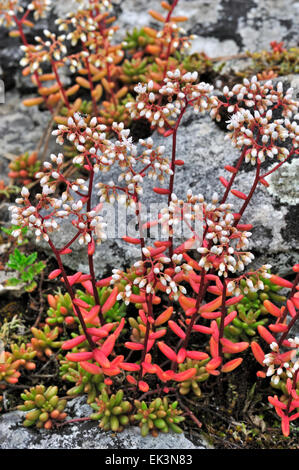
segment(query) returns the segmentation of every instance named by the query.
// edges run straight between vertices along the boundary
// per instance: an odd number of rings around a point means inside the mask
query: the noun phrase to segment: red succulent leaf
[[[102,373],[102,369],[96,365],[86,361],[81,361],[80,364],[81,367],[88,372],[92,374],[97,375]]]
[[[263,366],[264,366],[263,360],[264,362],[265,355],[262,349],[258,343],[254,341],[252,341],[251,344],[251,348],[254,356],[257,361]]]
[[[287,407],[287,405],[279,400],[276,394],[274,397],[270,396],[268,397],[268,401],[276,408],[282,409],[286,409]]]
[[[291,288],[293,287],[293,284],[289,281],[282,278],[276,275],[272,274],[270,278],[270,281],[273,283],[282,287]]]
[[[124,344],[127,349],[128,347],[128,349],[137,351],[138,350],[142,350],[144,349],[144,345],[140,343],[130,342],[125,342]]]
[[[274,342],[276,342],[276,340],[273,335],[271,335],[267,329],[264,326],[260,325],[257,328],[260,335],[268,344],[270,344]]]
[[[53,279],[54,279],[60,275],[61,273],[61,269],[56,269],[54,270],[48,275],[48,279],[52,280]]]
[[[110,295],[104,304],[102,308],[102,313],[104,314],[107,312],[115,305],[118,294],[118,288],[116,287],[114,287]]]
[[[281,310],[270,301],[269,300],[265,300],[263,304],[267,311],[272,315],[278,318],[280,318],[281,314]]]
[[[179,364],[184,362],[186,358],[187,352],[185,348],[180,348],[177,355],[177,361]]]
[[[247,349],[249,345],[249,343],[247,342],[242,342],[234,343],[231,341],[225,338],[221,338],[220,341],[221,343],[224,347],[224,352],[233,353],[239,353]]]
[[[171,306],[172,307],[168,307],[164,312],[159,315],[155,321],[155,326],[159,326],[168,321],[171,317],[173,313],[173,307]]]
[[[68,350],[73,348],[77,346],[86,340],[86,336],[85,335],[81,335],[66,341],[63,343],[62,348],[64,350]]]
[[[175,373],[173,379],[178,382],[182,382],[188,380],[189,380],[196,375],[197,371],[197,369],[195,368],[191,368],[187,370],[179,373]]]
[[[221,371],[226,373],[229,372],[233,371],[235,369],[242,363],[243,359],[241,358],[237,358],[228,362],[222,366]]]
[[[140,390],[143,392],[147,392],[149,389],[149,385],[144,381],[139,381],[138,384],[139,391]]]
[[[93,358],[93,353],[91,352],[79,352],[77,353],[68,353],[66,356],[67,360],[74,362],[77,362],[86,361]]]
[[[208,364],[205,366],[207,371],[208,372],[212,371],[216,369],[220,366],[222,362],[222,358],[219,356],[217,356],[210,360]]]
[[[129,383],[133,385],[136,385],[137,384],[137,380],[131,375],[127,375],[126,378]]]
[[[285,324],[277,323],[279,324],[269,324],[268,326],[271,331],[275,333],[277,333],[284,332],[288,330],[288,326]]]
[[[206,353],[199,351],[187,351],[187,357],[191,359],[201,361],[209,358],[209,355]]]
[[[290,430],[289,421],[289,417],[284,415],[282,418],[281,425],[282,432],[285,437],[288,437],[289,435]]]
[[[102,351],[98,349],[94,349],[93,351],[93,355],[94,359],[98,362],[101,367],[105,368],[109,368],[110,366],[110,362],[106,356],[104,355]]]
[[[166,357],[172,361],[177,362],[177,357],[175,352],[167,345],[163,342],[161,341],[157,343],[157,344],[160,350]]]
[[[168,323],[169,326],[174,333],[180,338],[184,340],[186,337],[186,336],[185,332],[181,329],[177,323],[171,320],[169,320]]]

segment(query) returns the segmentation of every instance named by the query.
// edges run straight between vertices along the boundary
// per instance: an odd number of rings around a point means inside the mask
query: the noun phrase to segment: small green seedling
[[[34,252],[27,256],[16,248],[13,254],[10,254],[9,258],[9,262],[7,263],[6,267],[13,270],[17,272],[19,276],[11,278],[7,281],[7,285],[14,286],[18,285],[21,283],[25,283],[25,290],[28,292],[32,292],[36,288],[37,284],[35,277],[42,272],[45,267],[45,265],[42,261],[38,262],[36,261],[37,257],[37,252]]]

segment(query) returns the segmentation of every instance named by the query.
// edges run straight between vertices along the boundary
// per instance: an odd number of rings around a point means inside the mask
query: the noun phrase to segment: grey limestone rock
[[[196,444],[190,441],[184,434],[162,433],[156,439],[150,435],[145,438],[141,436],[139,427],[130,427],[126,429],[121,433],[104,432],[99,429],[97,422],[91,421],[76,422],[62,427],[58,429],[53,429],[49,431],[23,427],[22,423],[25,413],[19,411],[7,412],[0,417],[0,449],[112,449],[206,449],[211,447],[204,437],[200,438]],[[68,419],[88,417],[93,410],[85,403],[84,398],[72,399],[67,408],[68,414]]]

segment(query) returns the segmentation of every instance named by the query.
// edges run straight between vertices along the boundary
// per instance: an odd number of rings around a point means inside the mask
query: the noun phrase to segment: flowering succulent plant
[[[164,25],[159,33],[143,30],[154,41],[140,41],[135,34],[131,42],[147,49],[155,58],[160,71],[134,87],[135,96],[123,106],[130,120],[147,120],[150,129],[172,139],[171,156],[163,145],[155,146],[154,136],[135,142],[126,122],[106,121],[97,106],[103,89],[116,111],[122,92],[115,92],[116,69],[123,57],[122,50],[109,44],[113,32],[107,12],[110,2],[96,3],[90,0],[87,8],[59,23],[59,29],[67,34],[61,37],[45,31],[46,40],[37,39],[38,46],[24,45],[25,64],[38,80],[43,61],[50,61],[56,81],[54,88],[39,90],[46,105],[51,106],[62,100],[66,112],[53,133],[59,146],[69,143],[76,149],[71,161],[80,172],[70,176],[65,169],[63,152],[52,154],[35,176],[41,185],[34,197],[24,185],[12,211],[13,235],[18,238],[24,226],[32,231],[37,241],[47,242],[57,261],[57,268],[48,275],[50,280],[60,278],[67,293],[48,297],[51,308],[43,330],[33,327],[31,345],[41,359],[52,354],[52,348],[61,348],[61,378],[76,384],[71,393],[86,393],[95,413],[90,418],[100,421],[100,428],[120,431],[133,420],[140,422],[142,434],[173,431],[182,432],[178,425],[184,419],[175,402],[170,406],[166,396],[170,389],[182,397],[192,391],[197,398],[202,394],[198,383],[236,370],[250,351],[265,370],[258,372],[258,377],[272,377],[271,384],[283,394],[268,398],[282,421],[283,435],[288,436],[291,422],[298,418],[298,338],[290,339],[289,333],[299,317],[298,288],[298,265],[294,266],[294,281],[288,281],[269,273],[271,266],[266,264],[254,270],[244,271],[254,258],[250,244],[254,229],[253,224],[243,222],[242,218],[258,186],[267,186],[267,176],[298,155],[298,102],[292,99],[292,89],[284,90],[282,83],[260,82],[254,77],[216,95],[212,85],[200,81],[198,73],[173,64],[171,56],[175,49],[183,49],[190,44],[177,24],[183,19],[172,15],[179,0],[161,5],[168,12],[166,18],[152,10],[151,16]],[[197,114],[209,113],[210,118],[220,122],[223,111],[229,114],[227,137],[241,153],[235,166],[224,166],[231,178],[219,177],[225,191],[222,195],[214,193],[210,200],[188,189],[182,199],[176,195],[176,173],[185,163],[177,154],[177,136],[187,109]],[[113,268],[110,276],[100,280],[94,264],[94,254],[108,238],[102,206],[117,203],[133,211],[139,236],[123,235],[123,241],[140,249],[140,258],[128,269]],[[78,67],[87,78],[77,77],[76,84],[92,91],[92,106],[90,113],[82,114],[79,104],[70,103],[69,98],[75,90],[65,90],[59,77],[59,69],[67,53],[64,46],[65,40],[84,45],[84,50],[68,59],[74,72]],[[153,186],[153,192],[166,199],[157,217],[143,224],[141,215],[144,179],[158,181],[159,186]],[[76,241],[85,249],[90,272],[68,275],[62,259],[74,251]],[[255,175],[247,195],[235,186],[238,172],[249,164],[255,168]],[[55,246],[53,233],[61,230],[62,221],[69,224],[72,234],[64,246]],[[142,398],[132,403],[123,393],[133,390],[137,393],[158,395],[149,406]],[[183,221],[191,231],[187,240],[178,245],[174,228]],[[145,231],[158,225],[166,238],[148,242]],[[58,338],[64,322],[74,327],[71,336]],[[258,319],[260,312],[276,317],[273,323]],[[281,287],[291,290],[286,298],[274,295]],[[112,169],[119,172],[117,182],[106,177]],[[269,159],[276,162],[269,171],[266,166]],[[272,352],[264,354],[265,342]],[[84,287],[85,292],[74,287],[78,284]]]

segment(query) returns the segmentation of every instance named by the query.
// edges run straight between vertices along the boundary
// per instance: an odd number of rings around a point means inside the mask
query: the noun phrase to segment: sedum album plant
[[[196,73],[182,75],[178,70],[168,73],[163,85],[155,94],[152,82],[136,87],[136,101],[128,106],[133,119],[146,116],[152,127],[167,127],[165,135],[172,135],[173,142],[171,159],[166,159],[164,147],[155,148],[153,139],[139,140],[140,152],[132,140],[129,130],[116,123],[111,126],[117,138],[108,140],[105,126],[94,117],[85,117],[77,113],[53,132],[59,144],[71,139],[79,152],[72,162],[85,167],[89,174],[87,179],[66,180],[63,173],[63,154],[53,155],[38,175],[42,191],[36,195],[37,204],[31,202],[29,190],[24,186],[12,213],[12,223],[20,227],[30,227],[38,240],[42,239],[48,243],[56,257],[58,266],[49,276],[50,280],[61,276],[71,301],[74,312],[80,323],[81,333],[63,343],[62,349],[68,352],[65,359],[78,364],[89,373],[106,377],[110,387],[117,377],[125,375],[127,382],[144,394],[154,387],[166,393],[173,386],[185,394],[193,377],[197,383],[199,372],[205,381],[209,376],[233,371],[243,362],[242,354],[250,345],[249,341],[235,341],[224,334],[239,313],[231,308],[247,296],[264,289],[268,282],[291,289],[285,307],[278,307],[266,298],[262,306],[277,319],[266,328],[261,322],[256,328],[262,339],[271,346],[276,354],[265,355],[257,342],[252,342],[251,347],[256,359],[265,366],[269,364],[280,366],[275,385],[286,368],[288,404],[276,397],[269,399],[282,419],[283,433],[288,434],[288,423],[297,418],[298,399],[296,390],[298,378],[298,362],[295,357],[298,346],[297,339],[288,340],[288,334],[298,317],[297,287],[298,273],[293,284],[268,273],[270,266],[266,265],[255,271],[242,272],[254,257],[249,250],[250,225],[242,223],[241,219],[259,183],[267,185],[265,178],[298,152],[298,125],[292,119],[299,106],[291,97],[291,89],[284,93],[280,82],[276,87],[270,82],[261,85],[255,78],[229,90],[224,88],[222,99],[212,95],[212,86],[198,82]],[[230,181],[220,177],[225,189],[224,196],[213,195],[212,202],[206,202],[202,195],[193,195],[189,189],[185,201],[175,195],[175,172],[185,162],[176,159],[176,137],[180,123],[188,106],[196,111],[209,111],[212,117],[218,119],[221,108],[226,107],[231,115],[228,126],[233,145],[240,148],[241,154],[236,167],[225,167],[232,174]],[[140,245],[140,261],[135,263],[130,274],[115,268],[110,278],[98,280],[94,268],[93,257],[96,249],[106,238],[104,221],[100,214],[102,202],[116,202],[133,207],[140,230],[140,238],[124,237],[124,241]],[[168,187],[153,187],[154,192],[166,195],[167,201],[158,221],[168,236],[168,241],[155,241],[153,246],[147,245],[140,221],[140,201],[143,179],[157,175],[162,183],[168,178]],[[201,214],[203,226],[203,238],[194,232],[191,238],[180,246],[175,245],[173,226],[174,219],[184,217],[182,209],[184,201],[190,205],[189,222],[193,221]],[[76,241],[85,246],[90,272],[68,276],[63,264],[63,256],[72,252],[72,245]],[[118,301],[139,306],[137,320],[132,318],[127,325],[124,316],[117,322],[105,321],[105,315]],[[234,187],[234,180],[241,166],[247,164],[256,165],[256,173],[251,189],[247,195]],[[76,230],[75,236],[63,247],[55,247],[51,234],[59,229],[61,219],[69,221]],[[116,166],[120,167],[120,181],[94,184],[94,174],[107,171]],[[73,288],[76,283],[82,283],[94,296],[94,305],[88,304]],[[262,173],[262,163],[269,158],[277,158],[277,164],[268,172]],[[227,200],[230,193],[243,202],[237,213]],[[98,287],[111,286],[111,291],[105,302],[100,300]],[[207,336],[208,352],[190,345],[202,342],[202,335]],[[99,190],[99,204],[92,208],[91,199],[94,190]],[[188,253],[194,244],[200,256],[197,262]],[[131,328],[130,340],[124,342],[124,327]],[[280,108],[283,118],[273,118],[273,110]],[[64,182],[65,191],[59,195],[57,186]],[[169,304],[166,309],[160,307],[162,298]],[[206,301],[208,293],[215,296],[214,300]],[[204,362],[198,369],[192,361]],[[273,335],[281,333],[281,338],[277,341]],[[135,354],[136,362],[127,360]],[[271,375],[269,371],[258,375]],[[13,234],[19,237],[19,229]],[[138,294],[132,291],[138,286]],[[161,366],[166,361],[166,369]]]
[[[258,185],[267,186],[267,176],[298,155],[298,103],[292,97],[292,89],[284,90],[282,83],[260,83],[255,77],[231,88],[224,87],[222,95],[216,96],[211,85],[200,81],[197,73],[171,67],[170,50],[180,44],[176,42],[177,21],[170,19],[178,0],[167,6],[167,19],[153,14],[163,25],[161,51],[166,54],[161,73],[134,87],[135,98],[124,105],[130,120],[147,120],[152,130],[172,139],[171,155],[167,155],[166,146],[155,146],[154,136],[134,142],[125,122],[104,123],[94,103],[89,113],[83,114],[64,103],[68,109],[68,117],[53,132],[58,144],[72,143],[76,151],[72,164],[85,171],[72,177],[65,172],[64,153],[53,154],[36,175],[41,188],[34,197],[25,185],[12,210],[12,224],[18,227],[12,234],[18,238],[23,227],[31,229],[37,240],[47,242],[57,261],[57,268],[48,275],[50,280],[61,278],[67,295],[49,296],[50,311],[44,329],[34,328],[31,344],[41,358],[52,354],[52,348],[62,348],[61,372],[63,379],[75,383],[73,394],[86,393],[95,412],[91,418],[100,420],[100,428],[119,431],[130,422],[140,421],[142,434],[182,430],[177,424],[184,420],[176,403],[169,406],[168,393],[181,397],[192,392],[197,398],[201,395],[200,382],[232,372],[239,367],[250,350],[263,369],[257,376],[270,378],[276,394],[269,399],[282,423],[282,434],[289,436],[290,424],[299,417],[299,383],[298,339],[290,335],[299,315],[298,265],[294,266],[294,281],[288,281],[270,273],[270,264],[250,271],[250,265],[255,256],[249,251],[253,225],[242,220]],[[230,177],[219,177],[224,189],[223,195],[213,194],[211,200],[188,189],[183,200],[176,193],[176,174],[185,163],[177,154],[177,133],[188,109],[197,114],[209,113],[212,119],[220,122],[223,111],[229,114],[227,139],[241,152],[236,166],[224,166]],[[123,241],[140,247],[140,258],[127,271],[113,267],[110,277],[101,279],[94,266],[94,255],[98,248],[105,257],[106,225],[102,212],[104,203],[122,205],[134,211],[140,237],[123,236]],[[142,224],[143,183],[146,178],[154,180],[153,192],[166,198],[158,218]],[[62,257],[75,251],[75,241],[85,248],[90,272],[68,275]],[[236,184],[236,176],[247,165],[254,166],[256,172],[247,195]],[[62,221],[75,231],[65,246],[55,246],[53,233],[60,230]],[[60,51],[47,56],[57,72],[62,40],[49,33],[49,49],[55,44]],[[185,223],[191,231],[189,239],[178,245],[174,230],[178,223]],[[147,238],[146,230],[159,225],[163,236],[153,242]],[[106,49],[101,41],[100,53],[113,59],[106,63],[113,65],[118,49]],[[262,296],[261,292],[274,292],[282,287],[290,292],[285,297]],[[118,169],[118,181],[106,179],[111,169]],[[66,326],[74,328],[68,337],[61,332],[64,318]],[[266,322],[258,318],[261,311],[274,320]],[[143,399],[155,393],[157,398],[149,405]],[[72,39],[75,43],[84,34],[80,30]],[[153,46],[153,41],[141,41],[146,47]],[[276,163],[267,171],[268,160]],[[133,391],[137,401],[130,402]],[[131,40],[139,44],[136,34]],[[40,40],[40,51],[46,45]],[[78,283],[86,292],[76,289]],[[129,319],[125,314],[126,307],[130,313]]]

